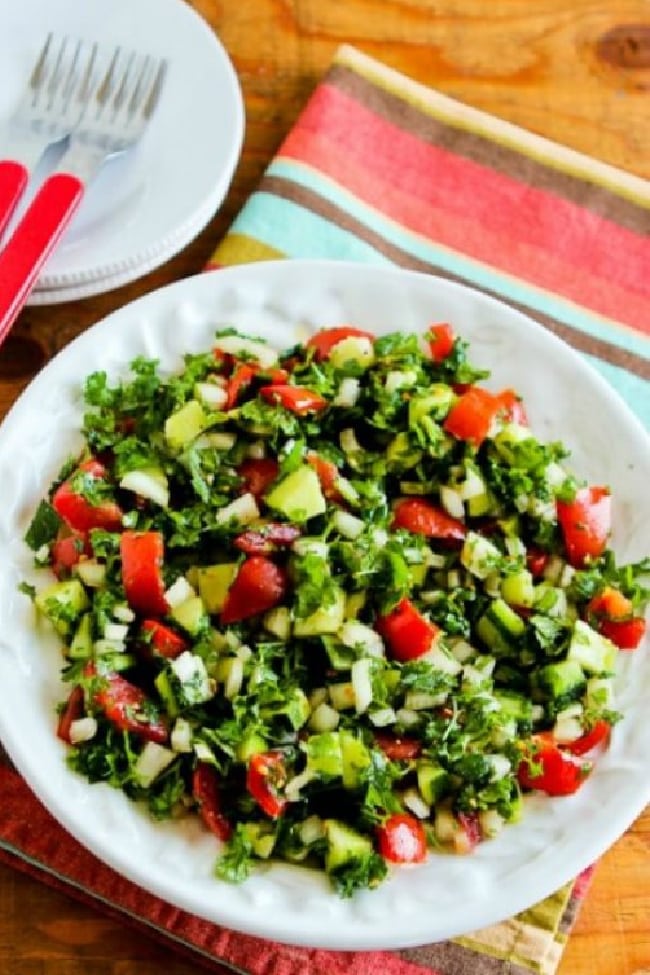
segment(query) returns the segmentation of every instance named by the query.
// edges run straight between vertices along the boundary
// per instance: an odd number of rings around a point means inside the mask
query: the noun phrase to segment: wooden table
[[[130,286],[85,301],[24,311],[10,339],[0,351],[0,418],[44,362],[76,335],[114,309],[155,288],[198,271],[251,191],[341,42],[347,41],[418,80],[457,98],[644,177],[650,177],[650,6],[645,0],[439,0],[192,0],[191,5],[212,25],[232,57],[244,91],[248,129],[242,158],[225,206],[192,245],[161,268]],[[144,937],[6,868],[0,868],[0,974],[5,975],[120,975],[188,975],[196,969]],[[558,975],[650,975],[650,810],[646,812],[601,861]]]

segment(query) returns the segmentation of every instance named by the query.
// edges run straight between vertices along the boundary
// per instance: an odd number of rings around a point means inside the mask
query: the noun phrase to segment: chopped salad
[[[420,863],[432,850],[465,853],[521,817],[529,790],[565,797],[582,787],[618,719],[613,680],[619,654],[635,650],[644,636],[650,560],[619,566],[608,546],[612,499],[606,485],[584,484],[568,465],[566,447],[537,439],[515,390],[488,391],[485,371],[470,364],[467,343],[442,322],[422,336],[394,333],[380,337],[351,326],[323,329],[303,344],[279,353],[264,341],[226,329],[205,353],[187,355],[178,374],[162,376],[155,361],[135,359],[128,377],[112,385],[102,371],[85,380],[84,452],[68,461],[38,508],[25,538],[39,564],[55,575],[38,590],[22,586],[62,639],[62,677],[71,690],[59,709],[57,734],[68,746],[68,765],[91,782],[106,782],[147,805],[154,818],[198,815],[223,844],[215,868],[220,879],[243,881],[259,860],[278,859],[322,868],[341,896],[381,883],[391,864]]]

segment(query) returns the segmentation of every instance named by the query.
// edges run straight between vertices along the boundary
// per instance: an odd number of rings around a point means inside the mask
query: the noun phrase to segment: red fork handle
[[[77,177],[63,173],[56,173],[45,180],[0,255],[0,345],[4,340],[33,287],[40,271],[79,206],[84,190],[84,184]]]
[[[22,164],[12,160],[0,160],[0,235],[4,231],[28,182],[28,169]]]

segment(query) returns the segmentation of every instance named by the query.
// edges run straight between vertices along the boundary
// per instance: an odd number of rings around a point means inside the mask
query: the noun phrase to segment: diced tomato
[[[206,827],[220,839],[225,842],[229,839],[232,833],[232,826],[221,810],[218,777],[216,769],[208,763],[200,762],[194,770],[192,781],[192,789],[193,795],[198,804],[201,817]]]
[[[541,790],[552,796],[560,796],[572,794],[584,783],[590,769],[576,763],[564,755],[557,745],[547,738],[538,735],[537,748],[530,757],[535,765],[540,765],[540,773],[532,774],[529,758],[524,759],[519,765],[517,773],[518,781],[523,788]]]
[[[213,349],[213,355],[221,374],[226,375],[231,375],[236,360],[232,354],[223,352],[220,348],[217,347]]]
[[[561,748],[577,756],[581,756],[589,752],[601,744],[606,744],[609,739],[611,729],[611,725],[603,719],[594,723],[591,729],[572,742],[562,745]]]
[[[633,614],[633,604],[623,593],[611,586],[606,586],[590,600],[587,606],[587,616],[594,616],[599,619],[620,620],[629,620]]]
[[[593,486],[579,489],[572,502],[557,501],[557,513],[569,561],[575,568],[582,568],[588,558],[597,558],[605,549],[611,529],[611,497],[608,487]]]
[[[138,687],[118,674],[99,675],[97,688],[93,694],[93,703],[104,712],[106,718],[122,731],[127,731],[147,740],[162,744],[168,741],[169,733],[166,725],[158,715],[157,708],[151,699]],[[85,676],[94,676],[95,668],[92,663],[85,668]]]
[[[458,829],[454,837],[453,844],[456,853],[463,855],[470,853],[482,839],[480,823],[479,817],[477,813],[467,813],[459,812],[457,815]]]
[[[224,410],[231,410],[236,404],[240,395],[250,384],[255,375],[256,371],[253,367],[247,364],[243,364],[237,366],[229,380],[226,389],[227,399],[224,405]]]
[[[166,614],[170,609],[165,596],[165,589],[162,574],[162,566],[164,554],[164,546],[162,533],[155,531],[140,532],[124,531],[120,539],[120,547],[122,562],[122,578],[127,600],[131,608],[145,616],[158,616]]]
[[[429,340],[429,346],[432,358],[434,362],[439,363],[445,360],[449,355],[453,349],[455,338],[454,332],[451,326],[447,323],[439,323],[431,326],[427,336]]]
[[[283,755],[278,752],[257,753],[251,757],[248,765],[246,782],[248,791],[260,807],[269,817],[276,818],[281,815],[288,802],[278,794],[287,782],[287,774]]]
[[[427,855],[427,843],[424,828],[420,820],[409,814],[398,813],[389,817],[377,830],[378,846],[379,852],[386,860],[396,863],[416,863],[423,862]]]
[[[619,649],[628,650],[636,649],[643,638],[646,630],[645,618],[633,616],[633,603],[623,593],[611,586],[606,586],[602,591],[594,596],[587,605],[586,611],[587,619],[593,622],[598,631],[617,645]]]
[[[487,390],[476,386],[472,386],[462,394],[452,407],[443,423],[443,427],[446,432],[461,440],[470,441],[478,448],[483,442],[488,434],[493,420],[501,406],[499,399]]]
[[[306,349],[314,349],[314,359],[321,361],[328,358],[334,346],[345,339],[353,337],[366,338],[373,342],[375,337],[372,333],[350,326],[342,326],[320,330],[306,342]]]
[[[108,474],[105,466],[95,459],[90,459],[80,464],[76,471],[58,487],[52,498],[52,506],[73,531],[87,532],[95,528],[111,531],[121,530],[123,512],[116,502],[105,499],[98,504],[93,504],[74,489],[74,481],[79,478],[87,480],[91,486],[93,481],[106,481]]]
[[[148,619],[142,622],[142,630],[147,638],[146,646],[158,655],[170,659],[174,659],[188,649],[188,643],[183,637],[170,627],[156,620]]]
[[[68,576],[71,568],[78,564],[81,556],[88,547],[87,537],[82,532],[74,532],[71,534],[58,537],[53,543],[51,555],[52,563],[52,569],[58,580]]]
[[[598,628],[600,633],[612,641],[620,650],[633,650],[638,647],[646,632],[646,620],[641,617],[634,617],[629,620],[602,620]]]
[[[279,465],[275,459],[269,458],[254,459],[250,458],[243,461],[237,469],[237,473],[244,481],[245,490],[251,493],[257,498],[264,495],[279,473]]]
[[[525,426],[529,426],[529,423],[525,408],[521,399],[513,389],[507,388],[496,394],[496,398],[499,403],[500,411],[504,416],[507,421]]]
[[[462,541],[466,534],[466,529],[463,523],[447,514],[444,510],[421,498],[403,498],[396,503],[393,514],[392,530],[402,528],[414,533],[423,535],[427,537],[449,541]]]
[[[269,402],[280,405],[289,411],[298,415],[305,415],[311,412],[320,412],[328,406],[328,401],[319,394],[303,387],[284,384],[262,386],[259,391],[261,396]]]
[[[405,662],[416,659],[425,654],[431,649],[440,631],[439,627],[422,616],[410,600],[403,598],[390,613],[377,619],[376,628],[382,637],[386,640],[390,654],[393,658],[401,662]]]
[[[377,732],[373,733],[375,742],[378,746],[391,761],[410,761],[415,759],[420,755],[422,748],[422,743],[418,740],[413,738],[397,736],[386,732]]]
[[[540,578],[543,574],[550,557],[548,553],[534,547],[530,547],[527,552],[526,559],[527,566],[534,578]]]
[[[336,486],[340,475],[338,468],[334,463],[326,459],[312,451],[307,454],[307,461],[314,469],[318,477],[323,494],[329,500],[340,503],[343,499]]]
[[[69,696],[64,709],[59,716],[57,727],[57,736],[63,741],[69,744],[71,743],[70,733],[72,723],[77,720],[83,717],[85,709],[84,696],[84,692],[81,686],[78,685],[74,687]]]
[[[280,602],[286,591],[287,580],[284,571],[269,559],[261,555],[252,555],[241,566],[228,592],[224,606],[221,612],[221,623],[226,624],[236,622],[269,610]]]
[[[301,534],[300,529],[296,526],[286,523],[268,523],[256,531],[248,531],[234,539],[234,544],[239,550],[249,554],[270,554],[279,546],[290,546]]]

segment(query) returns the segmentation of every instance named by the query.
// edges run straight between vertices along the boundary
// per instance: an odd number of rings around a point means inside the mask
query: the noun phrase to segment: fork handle
[[[40,271],[81,202],[85,184],[75,176],[67,173],[55,173],[45,180],[0,255],[0,345],[4,340],[33,287]]]
[[[5,159],[0,161],[0,235],[3,233],[28,182],[28,171],[26,166],[19,162]]]

